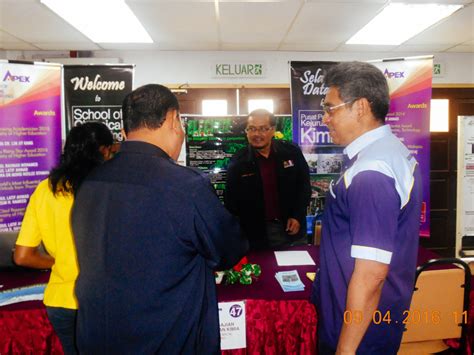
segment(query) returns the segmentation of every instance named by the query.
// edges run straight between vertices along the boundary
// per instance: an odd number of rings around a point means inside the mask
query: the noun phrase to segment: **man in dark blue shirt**
[[[147,85],[135,90],[126,97],[123,104],[124,128],[128,138],[116,156],[89,176],[78,191],[72,215],[72,225],[76,242],[80,272],[76,285],[76,293],[79,303],[77,330],[77,345],[82,354],[218,354],[220,348],[219,325],[214,270],[232,267],[248,250],[248,242],[241,238],[238,222],[223,207],[207,179],[198,172],[175,164],[185,135],[180,119],[178,101],[168,88],[158,85]]]

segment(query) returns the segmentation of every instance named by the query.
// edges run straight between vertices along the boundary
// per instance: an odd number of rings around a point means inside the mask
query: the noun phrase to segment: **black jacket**
[[[225,204],[229,211],[240,218],[240,222],[243,230],[249,240],[251,249],[262,249],[268,247],[266,238],[265,217],[265,208],[262,181],[254,150],[250,145],[235,154],[230,162],[227,173],[227,182],[225,194]],[[272,148],[277,167],[277,180],[280,208],[284,224],[288,218],[295,218],[301,223],[300,236],[306,235],[306,212],[311,194],[308,165],[299,147],[292,143],[273,139]]]

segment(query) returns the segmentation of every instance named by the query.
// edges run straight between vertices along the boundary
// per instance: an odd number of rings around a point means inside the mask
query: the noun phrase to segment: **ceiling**
[[[359,1],[345,0],[324,1],[320,0],[173,0],[125,0],[154,40],[153,44],[95,44],[37,0],[0,0],[0,50],[75,50],[82,51],[147,49],[177,51],[185,50],[208,51],[298,51],[361,52],[369,51],[380,52],[457,52],[474,53],[474,2],[462,0],[405,0],[406,3],[434,2],[466,5],[462,9],[399,46],[345,45],[346,41],[382,9],[389,2],[385,0],[363,0]],[[399,24],[403,27],[403,17]]]

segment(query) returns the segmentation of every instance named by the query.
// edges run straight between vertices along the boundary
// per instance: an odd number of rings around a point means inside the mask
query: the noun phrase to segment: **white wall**
[[[205,52],[191,51],[187,52],[163,51],[98,51],[92,53],[95,62],[100,58],[118,58],[121,63],[136,64],[134,87],[149,83],[159,83],[171,85],[192,84],[236,84],[289,85],[289,61],[332,61],[369,60],[419,55],[432,55],[428,53],[360,52],[264,52],[231,52],[227,51]],[[445,84],[474,85],[474,53],[435,53],[433,62],[442,64],[445,72],[442,76],[433,78],[433,84]],[[223,79],[213,78],[211,68],[214,62],[232,62],[259,61],[265,62],[266,72],[265,78],[257,79]],[[10,59],[37,60],[44,58],[59,57],[58,52],[38,52],[0,51],[0,58]]]

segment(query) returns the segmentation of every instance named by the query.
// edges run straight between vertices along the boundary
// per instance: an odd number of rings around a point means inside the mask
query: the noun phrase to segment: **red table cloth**
[[[317,317],[315,307],[308,302],[311,288],[311,283],[304,274],[309,271],[315,271],[315,266],[277,267],[273,252],[249,253],[249,262],[261,264],[262,268],[262,276],[251,286],[235,285],[218,285],[218,301],[246,300],[247,348],[221,352],[226,355],[243,354],[316,354],[316,340]],[[0,307],[0,354],[62,354],[62,348],[48,320],[44,306],[40,301],[31,301]],[[6,289],[39,283],[47,282],[50,273],[28,270],[0,271],[0,284]],[[305,291],[284,293],[274,277],[275,271],[283,271],[297,269],[301,279],[305,285]],[[469,332],[468,336],[470,347],[465,354],[472,354],[474,335],[474,291],[472,291],[469,315]],[[318,265],[319,261],[318,247],[306,246],[294,249],[307,250]],[[437,256],[433,253],[420,248],[419,264]]]

